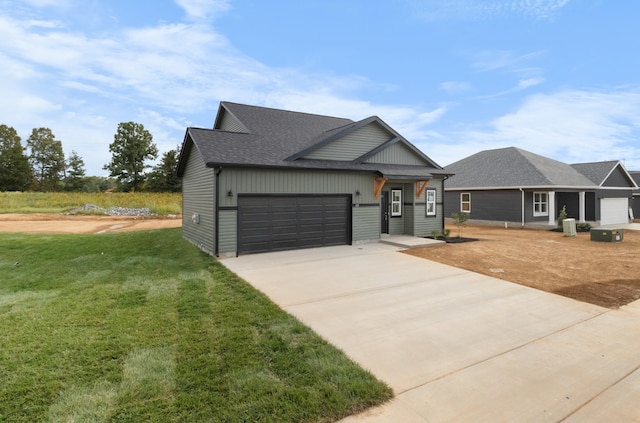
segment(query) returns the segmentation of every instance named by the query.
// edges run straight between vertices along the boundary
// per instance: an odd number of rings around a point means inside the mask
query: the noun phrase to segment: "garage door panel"
[[[270,251],[278,251],[334,245],[342,245],[350,243],[350,211],[350,196],[239,196],[238,201],[238,253],[243,254]]]
[[[629,222],[628,212],[629,204],[627,197],[623,198],[605,198],[601,199],[600,206],[601,210],[600,223],[602,225],[625,224]]]

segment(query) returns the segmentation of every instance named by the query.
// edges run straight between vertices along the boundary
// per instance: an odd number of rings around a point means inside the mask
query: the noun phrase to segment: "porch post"
[[[548,214],[549,218],[549,225],[553,225],[554,226],[556,225],[555,218],[556,209],[555,204],[555,191],[551,191],[547,194],[549,194]]]
[[[580,190],[579,195],[579,220],[580,224],[585,222],[585,192]]]

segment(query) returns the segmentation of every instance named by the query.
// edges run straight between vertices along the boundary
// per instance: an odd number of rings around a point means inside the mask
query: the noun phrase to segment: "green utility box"
[[[590,231],[591,241],[608,242],[621,242],[623,239],[623,229],[618,229],[592,228]]]

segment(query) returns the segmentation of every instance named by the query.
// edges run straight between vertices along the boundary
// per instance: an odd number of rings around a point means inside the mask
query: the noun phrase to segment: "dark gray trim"
[[[218,208],[221,211],[237,211],[238,207],[236,206],[222,206]]]
[[[354,207],[378,207],[381,205],[378,203],[354,203]]]

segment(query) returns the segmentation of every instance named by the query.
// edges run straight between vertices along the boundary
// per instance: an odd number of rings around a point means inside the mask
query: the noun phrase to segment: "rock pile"
[[[147,208],[125,208],[116,206],[107,208],[102,208],[96,205],[90,204],[86,204],[82,207],[74,210],[70,214],[76,214],[80,212],[89,213],[104,214],[112,216],[126,216],[147,217],[155,215]]]

